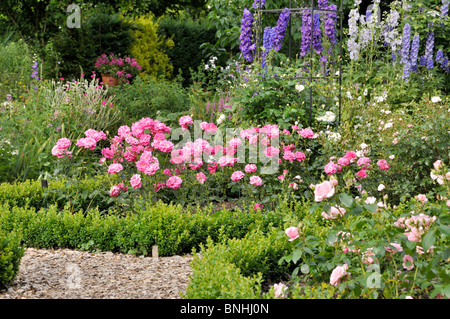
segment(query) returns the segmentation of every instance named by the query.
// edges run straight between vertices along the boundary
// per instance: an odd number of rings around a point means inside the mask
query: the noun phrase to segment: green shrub
[[[0,230],[0,289],[8,288],[11,283],[16,277],[18,273],[21,259],[24,255],[24,249],[21,245],[21,241],[20,236],[15,233],[4,233]]]
[[[288,266],[279,266],[278,261],[288,250],[288,243],[286,239],[277,239],[277,234],[273,232],[267,234],[255,229],[241,239],[228,239],[216,244],[212,240],[208,240],[206,246],[201,245],[201,254],[195,254],[192,264],[193,272],[190,283],[186,289],[185,298],[215,299],[228,298],[226,299],[260,298],[263,279],[280,280],[289,270]]]
[[[197,248],[210,237],[214,240],[219,240],[219,235],[238,238],[242,237],[251,230],[258,228],[264,231],[269,231],[273,225],[280,225],[281,217],[274,213],[262,214],[258,212],[237,214],[236,212],[225,211],[219,216],[215,217],[208,211],[199,210],[195,213],[184,212],[181,206],[168,205],[158,202],[151,206],[145,207],[135,204],[134,212],[123,216],[112,209],[106,214],[102,213],[96,208],[86,211],[82,210],[75,212],[67,206],[63,209],[58,209],[57,205],[52,205],[48,208],[35,209],[34,207],[25,207],[13,206],[7,203],[0,204],[0,229],[7,231],[16,230],[22,234],[24,244],[28,247],[47,248],[67,247],[65,248],[121,252],[123,253],[148,254],[153,246],[158,244],[160,256],[167,256],[192,252],[192,248]]]
[[[158,34],[158,22],[151,13],[136,19],[137,29],[134,34],[134,40],[130,50],[131,54],[138,62],[142,66],[141,75],[145,77],[147,76],[151,76],[156,79],[160,77],[170,78],[172,73],[173,67],[166,52],[172,48],[174,44],[172,39],[168,39]]]
[[[117,107],[119,107],[123,115],[123,122],[127,123],[131,123],[145,117],[150,117],[154,119],[159,119],[168,125],[172,123],[176,123],[177,116],[169,122],[167,116],[172,113],[187,112],[189,108],[189,104],[187,94],[178,82],[170,82],[166,80],[162,80],[158,81],[151,77],[144,79],[138,76],[132,84],[125,84],[115,92],[115,102]]]

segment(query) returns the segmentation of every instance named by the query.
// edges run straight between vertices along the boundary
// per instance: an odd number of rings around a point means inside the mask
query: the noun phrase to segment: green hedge
[[[183,297],[193,299],[254,299],[262,297],[262,283],[267,277],[275,281],[283,278],[290,270],[287,265],[278,266],[279,259],[289,252],[289,242],[284,238],[279,238],[277,232],[273,231],[269,233],[255,229],[240,239],[227,239],[215,244],[211,239],[207,241],[206,248],[202,245],[200,254],[195,254],[192,264],[193,273],[189,284]]]
[[[21,241],[20,237],[15,233],[5,233],[0,230],[0,289],[8,288],[10,284],[16,277],[18,273],[21,259],[24,255],[24,250],[21,245]]]
[[[103,214],[97,209],[74,212],[66,208],[59,210],[56,205],[37,210],[32,207],[20,207],[7,204],[0,204],[0,230],[9,231],[13,230],[19,233],[25,246],[39,248],[62,248],[120,252],[148,255],[153,245],[158,245],[161,256],[189,253],[206,241],[209,235],[213,240],[218,240],[219,236],[230,238],[242,238],[253,229],[259,228],[263,231],[269,231],[274,226],[282,224],[282,216],[274,211],[263,214],[250,210],[237,213],[224,210],[213,215],[209,210],[199,210],[195,213],[184,212],[181,206],[169,205],[159,202],[151,206],[145,207],[135,207],[135,213],[122,216],[112,210],[107,214]]]

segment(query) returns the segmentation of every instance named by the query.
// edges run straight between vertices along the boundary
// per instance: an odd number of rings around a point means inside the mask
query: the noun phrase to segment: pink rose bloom
[[[322,212],[321,216],[325,219],[336,219],[345,215],[346,211],[344,208],[337,206],[339,207],[334,207],[333,205],[330,209],[330,214],[328,215],[327,213],[323,212]]]
[[[110,190],[110,196],[117,197],[119,195],[120,191],[120,187],[117,185],[113,185]]]
[[[365,199],[365,204],[374,204],[376,200],[376,198],[372,196],[373,197],[367,197],[366,201]]]
[[[85,137],[87,138],[81,138],[77,140],[76,146],[82,147],[90,150],[94,150],[96,146],[96,141],[95,139],[90,137]]]
[[[188,128],[186,127],[190,125],[193,124],[193,119],[189,116],[182,116],[181,118],[180,116],[179,122],[180,126],[184,127],[182,128]]]
[[[92,129],[88,129],[85,133],[86,137],[90,137],[94,139],[97,143],[100,139],[106,140],[106,134],[102,131],[97,131]]]
[[[254,176],[250,177],[250,184],[254,185],[255,186],[261,186],[263,182],[262,183],[262,179],[258,176]]]
[[[141,178],[139,174],[136,174],[131,177],[130,182],[131,186],[136,189],[136,188],[140,188],[142,186],[141,182]]]
[[[294,161],[296,158],[295,154],[291,151],[290,150],[286,150],[283,156],[283,160],[284,159],[288,161]]]
[[[435,169],[439,171],[439,170],[442,166],[442,161],[440,160],[438,160],[434,162],[433,165]]]
[[[264,152],[265,156],[269,158],[273,158],[274,157],[280,153],[280,150],[277,148],[270,146],[271,147],[267,147]]]
[[[381,159],[377,161],[377,164],[380,169],[381,170],[385,170],[387,171],[390,167],[387,163],[385,159]]]
[[[346,166],[350,164],[350,160],[349,158],[344,156],[344,157],[339,158],[338,160],[338,164],[342,166]]]
[[[388,246],[385,246],[385,250],[390,253],[393,254],[398,252],[402,252],[403,250],[400,244],[394,243],[390,243],[389,245],[390,245],[390,246]],[[392,246],[394,247],[394,249],[391,247],[389,247]]]
[[[405,255],[403,258],[403,265],[404,269],[408,270],[412,270],[414,267],[413,258],[409,255]]]
[[[200,125],[203,130],[208,133],[215,133],[217,130],[217,126],[213,123],[202,122]]]
[[[347,264],[342,265],[344,266],[339,266],[334,269],[330,277],[330,284],[334,286],[338,286],[344,278],[349,276],[348,272],[347,274],[348,266]]]
[[[117,163],[118,164],[111,164],[108,168],[108,173],[112,175],[113,174],[120,172],[123,168],[123,166],[122,165]]]
[[[328,181],[325,181],[320,184],[315,185],[314,193],[315,197],[315,201],[319,202],[327,198],[329,198],[333,196],[335,192],[334,186]]]
[[[180,177],[176,176],[171,176],[166,182],[166,186],[170,188],[175,189],[179,188],[181,186],[182,180]]]
[[[109,148],[105,148],[101,150],[101,154],[106,158],[109,159],[113,159],[114,155],[114,151]]]
[[[286,291],[288,288],[283,283],[279,283],[274,285],[274,290],[275,298],[284,298],[288,295],[286,295]]]
[[[358,166],[367,165],[370,163],[370,158],[364,157],[362,157],[358,159],[357,164]]]
[[[242,144],[242,143],[241,139],[240,139],[236,137],[232,139],[231,139],[229,143],[230,146],[234,148]]]
[[[303,152],[297,151],[295,154],[297,161],[301,161],[300,162],[305,160],[306,159],[306,155]]]
[[[290,227],[285,230],[285,233],[289,238],[290,236],[289,241],[292,241],[298,238],[299,238],[299,231],[298,227]]]
[[[233,172],[231,176],[231,180],[234,182],[237,182],[242,179],[245,175],[242,171],[236,171],[234,172]]]
[[[61,150],[64,150],[71,146],[71,141],[67,138],[62,138],[58,140],[56,144],[57,148]]]
[[[420,202],[425,203],[429,200],[427,199],[426,195],[422,194],[420,194],[415,197],[415,198],[419,200]]]
[[[337,172],[337,168],[338,168],[336,164],[332,162],[329,162],[329,163],[325,165],[324,170],[326,174],[331,175],[336,173]]]
[[[351,163],[354,162],[354,161],[357,157],[356,153],[352,151],[349,152],[345,152],[347,153],[343,156],[349,159]]]
[[[264,205],[259,203],[255,203],[254,208],[255,211],[261,210],[264,206]]]
[[[312,130],[310,128],[306,128],[306,129],[299,130],[298,133],[299,134],[303,137],[306,138],[314,138],[314,134]]]
[[[206,175],[202,172],[200,172],[196,174],[196,177],[199,182],[199,183],[203,184],[205,183],[207,179]]]
[[[359,171],[356,174],[356,179],[362,179],[367,177],[367,173],[366,170],[363,169]]]

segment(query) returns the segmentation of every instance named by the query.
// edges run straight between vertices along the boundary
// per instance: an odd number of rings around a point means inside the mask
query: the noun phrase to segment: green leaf
[[[364,208],[367,210],[372,213],[376,213],[377,207],[377,205],[375,204],[364,204]]]
[[[450,227],[446,225],[442,225],[438,227],[439,231],[445,235],[449,237],[450,237]]]
[[[424,237],[422,241],[422,246],[425,252],[434,244],[436,238],[436,234],[435,231],[430,231],[432,232],[428,232]]]
[[[352,197],[350,195],[343,193],[342,192],[339,196],[339,198],[342,204],[347,207],[349,208],[353,205],[354,201]]]
[[[292,260],[294,263],[295,264],[300,259],[302,255],[302,251],[300,249],[296,249],[293,253],[292,256]]]

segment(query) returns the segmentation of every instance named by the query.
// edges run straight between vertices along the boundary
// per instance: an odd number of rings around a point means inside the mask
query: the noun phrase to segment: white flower
[[[321,117],[318,117],[317,120],[321,121],[332,122],[334,121],[336,117],[334,113],[330,111],[326,111],[325,115]]]
[[[395,155],[390,155],[389,157],[392,161],[395,157]]]
[[[341,136],[340,134],[336,132],[337,133],[331,133],[328,137],[328,139],[336,142],[336,141],[340,140]]]
[[[384,184],[380,184],[378,187],[378,191],[383,191],[381,190],[385,189],[385,185]]]
[[[217,120],[217,124],[220,125],[225,119],[226,118],[224,114],[221,114],[219,118]]]
[[[303,85],[297,84],[296,83],[295,88],[296,90],[300,92],[304,90],[305,88]]]
[[[389,128],[393,126],[393,124],[391,121],[390,123],[386,123],[384,127],[384,129],[385,129]]]
[[[207,64],[205,64],[205,70],[208,70],[209,69],[209,65]]]
[[[364,143],[363,143],[360,145],[361,149],[364,149],[368,147],[368,145]]]
[[[347,98],[352,99],[352,96],[350,92],[348,90],[346,94]]]
[[[436,96],[432,97],[431,101],[434,103],[436,103],[442,101],[440,97],[439,96]]]

